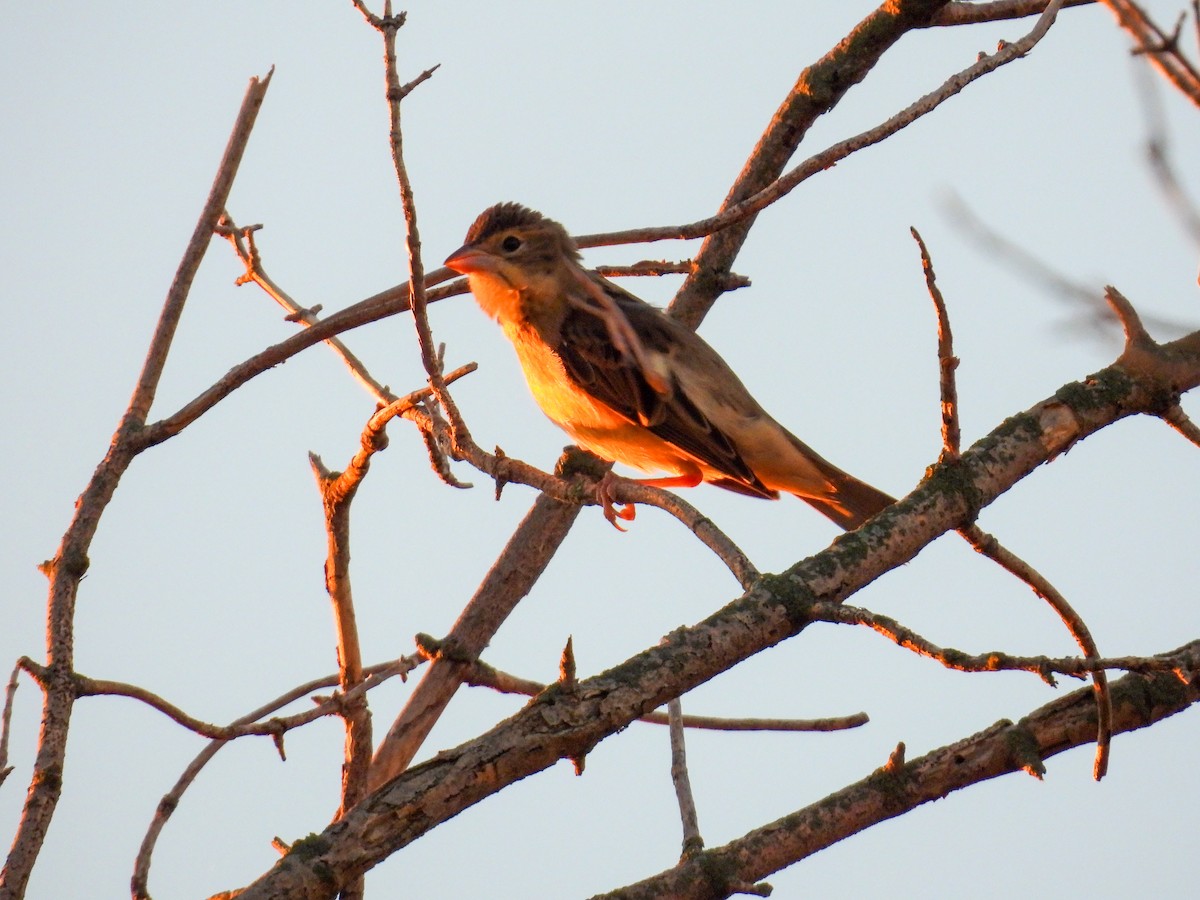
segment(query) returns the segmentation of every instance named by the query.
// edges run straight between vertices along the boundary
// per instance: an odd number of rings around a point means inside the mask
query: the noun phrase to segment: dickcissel
[[[706,482],[750,496],[775,499],[784,491],[804,500],[843,528],[851,530],[892,503],[894,499],[832,465],[776,422],[755,400],[729,366],[703,339],[674,319],[581,265],[578,248],[563,226],[517,203],[501,203],[483,212],[469,228],[464,245],[444,261],[447,266],[468,276],[470,289],[485,313],[497,320],[515,348],[531,392],[545,414],[582,447],[604,459],[665,476],[640,481],[660,487],[692,486]],[[632,506],[616,512],[602,482],[600,497],[607,519],[634,517]]]

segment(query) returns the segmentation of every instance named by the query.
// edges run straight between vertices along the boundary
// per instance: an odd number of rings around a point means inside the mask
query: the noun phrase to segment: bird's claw
[[[624,532],[628,531],[617,520],[632,521],[636,518],[636,507],[632,502],[618,505],[613,495],[613,487],[621,479],[609,470],[596,485],[596,498],[602,509],[605,519],[619,531]]]

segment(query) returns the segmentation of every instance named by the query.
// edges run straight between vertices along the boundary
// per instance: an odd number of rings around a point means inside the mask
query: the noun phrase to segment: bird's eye
[[[501,246],[504,251],[510,253],[514,252],[521,247],[522,243],[521,239],[515,235],[510,234],[503,239]]]

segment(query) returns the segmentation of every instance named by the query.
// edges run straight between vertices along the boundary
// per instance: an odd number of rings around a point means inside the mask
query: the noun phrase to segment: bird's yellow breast
[[[625,419],[578,387],[567,373],[560,358],[541,338],[531,326],[501,322],[516,351],[531,393],[545,414],[578,441],[589,431],[619,428],[627,424]]]
[[[637,423],[631,422],[578,387],[568,375],[558,355],[528,326],[502,325],[515,348],[531,392],[545,414],[561,428],[580,446],[607,460],[619,462],[648,472],[680,473],[695,469],[695,464],[690,457]]]

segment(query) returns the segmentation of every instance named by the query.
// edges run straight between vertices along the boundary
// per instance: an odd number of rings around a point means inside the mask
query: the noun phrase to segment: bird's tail
[[[891,496],[826,463],[830,469],[824,473],[834,488],[834,494],[822,496],[814,496],[798,493],[793,494],[810,505],[848,532],[854,529],[895,502]]]
[[[757,479],[769,490],[789,493],[809,504],[845,530],[852,530],[896,501],[892,497],[847,473],[826,460],[763,412],[759,419],[759,428],[739,448],[745,456],[748,449],[754,451],[751,466]]]
[[[857,528],[877,512],[881,512],[896,502],[893,498],[851,475],[844,475],[844,480],[838,481],[838,492],[832,497],[806,497],[802,494],[794,494],[818,512],[849,532]]]

